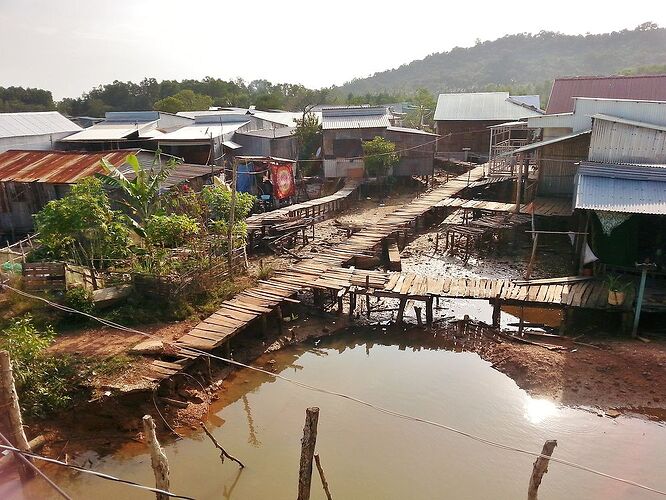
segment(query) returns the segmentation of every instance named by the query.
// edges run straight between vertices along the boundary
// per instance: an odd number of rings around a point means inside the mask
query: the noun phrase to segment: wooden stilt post
[[[428,297],[426,300],[426,323],[429,328],[432,326],[433,322],[434,315],[433,314],[433,297]]]
[[[370,316],[370,294],[369,287],[370,289],[369,280],[369,275],[366,275],[366,291],[365,295],[366,299],[366,314],[369,319]]]
[[[499,293],[495,298],[493,302],[492,325],[492,326],[499,329],[501,322],[501,305]]]
[[[349,296],[349,314],[350,318],[353,317],[354,312],[356,308],[356,304],[357,294],[354,292],[350,291]]]
[[[537,250],[539,233],[533,233],[533,243],[531,255],[524,277],[526,279],[530,279],[533,269],[536,256],[536,252]]]
[[[227,233],[228,255],[228,275],[233,281],[233,252],[234,248],[233,243],[233,230],[235,214],[236,198],[236,185],[237,161],[234,157],[232,164],[231,194],[230,206],[230,210]]]
[[[533,469],[528,489],[528,500],[538,500],[538,489],[541,483],[543,475],[548,471],[549,458],[557,445],[557,440],[547,440],[544,445],[541,452],[541,456],[536,459],[533,465]]]
[[[316,466],[318,470],[324,491],[328,500],[333,500],[329,489],[328,483],[325,477],[322,465],[318,454],[315,454],[314,457]]]
[[[423,325],[421,312],[422,314],[422,308],[420,307],[414,306],[414,310],[417,321],[418,326],[422,326]]]
[[[337,296],[337,314],[342,314],[343,310],[343,305],[344,289],[342,289],[338,291]]]
[[[268,322],[266,314],[261,315],[261,333],[263,338],[267,338],[268,336]]]
[[[22,418],[11,366],[10,354],[4,350],[0,352],[0,404],[2,409],[0,415],[4,415],[3,424],[6,422],[8,438],[13,446],[27,452],[31,451],[28,441],[23,428]],[[30,479],[33,475],[33,471],[25,461],[16,458],[16,461],[21,479]]]
[[[224,344],[224,350],[225,356],[227,359],[231,359],[231,340],[227,340]]]
[[[400,302],[396,320],[398,324],[399,323],[403,322],[404,312],[406,305],[407,300],[406,297],[400,297]]]
[[[282,309],[280,305],[276,306],[275,311],[278,323],[278,329],[280,334],[284,333],[283,332],[283,314]]]
[[[151,463],[155,477],[156,485],[157,488],[165,491],[169,491],[169,467],[167,458],[157,439],[154,421],[150,415],[143,416],[143,424],[145,440],[150,449]],[[156,493],[156,500],[169,500],[169,495],[160,493]]]
[[[297,500],[309,500],[310,496],[312,469],[314,452],[316,443],[319,408],[316,407],[306,408],[306,417],[301,444],[301,453],[299,473],[298,493]]]

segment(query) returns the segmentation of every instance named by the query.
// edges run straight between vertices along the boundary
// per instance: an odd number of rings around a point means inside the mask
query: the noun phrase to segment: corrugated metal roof
[[[157,123],[157,121],[140,123],[132,122],[105,122],[95,124],[63,139],[64,142],[91,142],[114,141],[122,141],[132,134],[137,133],[141,136],[146,133],[148,138]]]
[[[424,135],[433,136],[437,136],[437,134],[432,133],[418,129],[402,127],[390,126],[386,128],[388,131],[392,131],[404,133],[410,133]]]
[[[100,163],[103,157],[130,178],[134,177],[131,167],[124,162],[129,154],[137,154],[141,165],[145,168],[149,168],[152,164],[154,159],[154,153],[137,149],[90,153],[86,152],[38,151],[10,150],[0,154],[0,182],[40,182],[54,184],[71,184],[97,173],[104,173]],[[161,185],[162,188],[168,188],[196,177],[210,174],[212,168],[215,173],[220,171],[222,167],[213,167],[205,165],[185,164],[179,164]]]
[[[192,142],[201,142],[210,141],[211,138],[217,138],[233,132],[250,122],[246,121],[244,122],[235,122],[219,124],[203,124],[187,126],[161,136],[156,139],[159,143]]]
[[[271,138],[277,138],[290,137],[295,133],[296,127],[277,127],[279,128],[263,129],[250,131],[238,132],[237,134],[256,137]]]
[[[559,78],[554,81],[546,110],[547,114],[570,112],[574,109],[573,97],[593,97],[644,100],[666,100],[666,75],[645,75],[641,76],[622,76],[588,77]]]
[[[0,138],[45,135],[69,132],[73,133],[82,130],[82,128],[59,113],[55,111],[48,112],[0,113]]]
[[[666,165],[636,165],[594,164],[587,162],[583,162],[576,177],[575,207],[581,209],[629,213],[666,215]]]
[[[386,128],[391,125],[390,116],[387,111],[386,107],[381,106],[369,107],[371,106],[363,107],[344,107],[326,108],[322,109],[322,130],[345,129],[376,128]]]
[[[512,151],[511,154],[515,154],[528,151],[552,144],[564,141],[575,138],[579,136],[592,133],[590,129],[586,131],[570,134],[563,136],[543,141],[535,142],[519,148]]]
[[[100,160],[104,158],[116,167],[123,164],[128,154],[136,154],[139,150],[122,150],[92,153],[49,151],[10,150],[0,154],[0,182],[41,182],[57,184],[65,184],[72,183],[101,171]]]
[[[599,113],[592,116],[592,118],[626,125],[663,131],[666,131],[666,125],[659,125],[647,122],[637,121],[609,115]]]
[[[448,93],[439,95],[434,117],[434,121],[511,121],[541,115],[542,111],[520,103],[511,99],[508,92],[483,92],[481,93]]]
[[[510,96],[510,99],[521,103],[534,108],[541,109],[540,99],[540,95],[520,95],[516,96]]]
[[[222,142],[223,146],[224,146],[230,149],[238,149],[243,147],[243,146],[239,144],[232,141],[224,141]]]
[[[105,120],[108,122],[119,122],[142,123],[147,123],[159,120],[160,116],[160,112],[156,111],[124,111],[120,112],[105,112]]]

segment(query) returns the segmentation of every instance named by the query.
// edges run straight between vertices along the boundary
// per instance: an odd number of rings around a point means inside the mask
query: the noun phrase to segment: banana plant
[[[106,187],[119,190],[121,197],[119,201],[127,210],[131,220],[134,231],[141,236],[145,238],[145,231],[142,225],[146,219],[160,211],[160,187],[169,176],[179,162],[172,158],[166,164],[162,164],[160,151],[158,150],[149,168],[142,167],[136,154],[131,154],[126,157],[125,163],[131,167],[131,172],[124,173],[105,159],[100,160],[105,173],[96,175]]]

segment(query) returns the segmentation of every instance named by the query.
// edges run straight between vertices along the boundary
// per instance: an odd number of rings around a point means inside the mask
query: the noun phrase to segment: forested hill
[[[426,88],[434,93],[453,91],[493,90],[502,86],[525,87],[520,90],[541,92],[545,82],[561,76],[600,75],[617,74],[629,68],[666,64],[666,30],[652,23],[645,23],[635,29],[596,35],[582,35],[574,36],[551,32],[510,35],[491,41],[487,41],[468,48],[457,47],[448,52],[436,53],[391,70],[377,73],[370,77],[351,81],[338,88],[341,93],[360,95],[368,93],[411,91],[418,88]]]

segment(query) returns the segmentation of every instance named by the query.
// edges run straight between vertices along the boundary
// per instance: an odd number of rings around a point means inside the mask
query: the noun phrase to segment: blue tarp
[[[252,193],[254,183],[253,166],[252,162],[245,164],[238,164],[237,169],[236,188],[238,192]]]

